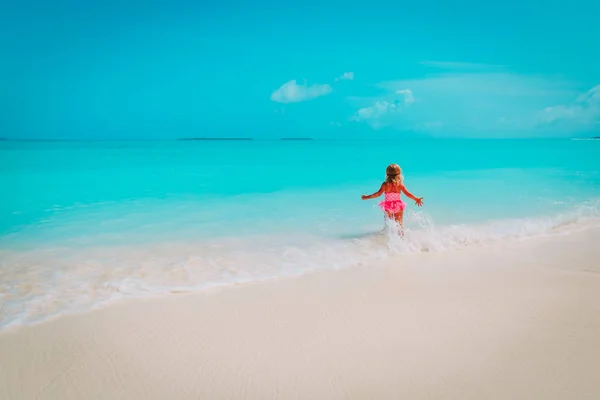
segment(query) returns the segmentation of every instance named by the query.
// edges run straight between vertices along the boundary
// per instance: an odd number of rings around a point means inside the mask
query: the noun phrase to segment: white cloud
[[[405,104],[409,104],[414,103],[414,98],[411,90],[409,89],[400,89],[402,90],[397,90],[396,93],[397,94],[404,97],[404,102]]]
[[[534,125],[538,127],[559,126],[564,130],[589,129],[600,125],[600,85],[597,85],[585,93],[579,96],[576,101],[571,104],[551,106],[545,108],[536,114]]]
[[[371,119],[376,119],[381,117],[391,111],[394,111],[397,107],[397,102],[380,101],[376,101],[372,106],[362,108],[358,110],[354,120],[359,121]]]
[[[373,104],[371,106],[360,108],[351,119],[351,121],[364,121],[370,124],[372,127],[377,129],[389,125],[389,121],[386,121],[390,115],[400,113],[405,108],[415,102],[411,89],[402,89],[396,91],[396,95],[394,99],[386,100],[378,100]]]
[[[385,126],[402,131],[423,131],[440,136],[498,137],[566,136],[585,126],[573,124],[571,114],[581,115],[577,107],[585,110],[585,116],[589,119],[595,108],[589,104],[599,101],[600,89],[595,89],[582,96],[579,84],[547,76],[478,71],[471,73],[460,73],[452,72],[436,74],[423,79],[388,81],[376,85],[386,92],[377,98],[348,98],[360,111],[353,116],[353,121],[364,121],[374,128]],[[558,118],[571,121],[572,130],[566,124],[550,123],[543,129],[536,124]],[[579,95],[580,99],[575,110],[570,107],[569,99],[577,99]],[[541,110],[560,104],[568,106],[550,108],[543,114]],[[418,93],[418,99],[414,99],[411,93]],[[403,101],[393,102],[399,95]],[[397,105],[392,107],[384,102]],[[438,125],[435,121],[444,122]]]
[[[333,90],[330,84],[315,84],[311,85],[303,84],[298,85],[296,80],[291,80],[283,85],[271,94],[271,100],[280,103],[290,103],[307,101],[330,94]]]
[[[354,73],[352,72],[345,72],[344,74],[339,77],[335,79],[336,82],[342,80],[353,80],[354,78]]]
[[[563,119],[571,119],[580,117],[583,111],[583,108],[579,106],[569,106],[559,105],[545,108],[538,113],[538,124],[542,125],[552,123],[558,120]]]
[[[577,101],[581,103],[586,103],[590,105],[596,106],[600,106],[600,85],[597,85],[584,94],[578,97]]]

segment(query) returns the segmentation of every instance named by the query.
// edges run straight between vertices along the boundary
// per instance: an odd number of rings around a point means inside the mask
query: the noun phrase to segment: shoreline
[[[230,280],[209,281],[203,284],[195,285],[183,282],[169,281],[179,277],[164,275],[164,286],[152,286],[158,282],[155,277],[153,282],[139,281],[123,283],[116,276],[114,281],[106,281],[104,287],[93,279],[89,281],[91,290],[102,290],[108,288],[105,295],[110,297],[92,299],[95,303],[89,302],[79,306],[65,306],[66,302],[59,300],[53,304],[48,304],[44,298],[27,300],[24,310],[28,307],[37,307],[51,314],[41,317],[32,315],[37,309],[19,320],[12,319],[8,324],[0,318],[0,334],[53,321],[69,315],[80,315],[131,301],[160,299],[166,296],[191,294],[192,295],[234,289],[247,286],[300,278],[304,276],[322,272],[352,269],[365,264],[383,264],[394,261],[396,257],[417,257],[414,262],[420,262],[421,257],[433,257],[429,254],[437,253],[450,255],[460,252],[524,242],[533,242],[547,238],[558,238],[577,234],[600,227],[600,218],[589,216],[580,220],[573,214],[560,214],[546,221],[552,226],[544,226],[541,218],[532,226],[510,227],[509,220],[504,222],[511,236],[504,237],[491,234],[476,241],[469,241],[469,231],[465,235],[466,241],[457,240],[460,236],[454,237],[453,228],[463,229],[461,225],[442,227],[442,231],[437,232],[440,236],[433,239],[421,236],[427,231],[419,228],[406,240],[396,242],[385,239],[385,228],[380,232],[354,238],[371,240],[371,245],[388,247],[386,255],[376,254],[370,262],[367,253],[352,253],[359,258],[352,263],[347,262],[333,267],[320,265],[272,274],[268,273],[251,275],[245,279],[241,277]],[[161,257],[166,248],[176,245],[181,246],[181,252],[191,247],[189,243],[167,243],[159,250],[138,261],[147,262],[156,256]],[[69,292],[65,292],[69,299],[77,301],[78,297],[88,298],[88,294],[73,287]],[[126,245],[121,248],[131,254],[145,254],[139,247]],[[0,250],[0,256],[15,258],[16,253],[9,250]],[[78,253],[79,249],[75,248],[70,253],[85,262],[84,255]],[[92,257],[96,257],[103,252],[102,247],[93,249]],[[47,285],[37,289],[37,295],[53,288]],[[15,300],[20,302],[18,298],[6,296],[7,301]],[[11,282],[9,278],[3,287],[10,288]],[[480,225],[489,228],[493,227],[492,222]],[[135,284],[144,285],[146,282],[151,286],[144,288]],[[56,285],[63,285],[60,280],[54,279]],[[63,272],[81,274],[79,270]],[[32,257],[27,263],[36,262],[36,258]],[[452,237],[444,237],[443,229]],[[12,310],[5,308],[8,317]],[[126,280],[130,277],[126,275],[121,279]],[[80,282],[87,287],[88,282]],[[195,246],[194,251],[200,251]]]
[[[595,260],[600,259],[600,228],[592,227],[571,233],[470,247],[448,252],[413,254],[340,270],[316,271],[292,278],[282,278],[211,289],[204,292],[124,300],[85,313],[65,315],[40,324],[12,328],[0,334],[0,397],[9,399],[250,398],[334,398],[491,399],[522,398],[559,399],[596,399],[600,393],[600,266]]]
[[[68,316],[76,316],[133,301],[146,300],[157,300],[167,296],[198,295],[242,288],[251,285],[262,284],[300,278],[310,275],[330,271],[341,271],[366,265],[364,261],[359,261],[352,265],[345,265],[333,268],[318,268],[302,270],[277,276],[265,276],[243,281],[221,282],[212,282],[194,289],[189,287],[173,288],[166,287],[161,291],[150,291],[146,293],[127,294],[126,292],[119,298],[106,299],[83,309],[70,309],[38,319],[4,325],[0,325],[0,334],[9,332],[23,328],[31,327],[50,322]],[[463,251],[471,251],[483,248],[492,248],[496,246],[509,245],[513,243],[527,242],[572,235],[595,229],[600,229],[600,218],[587,218],[583,221],[569,222],[564,225],[560,224],[545,232],[534,235],[527,234],[506,239],[497,239],[487,242],[477,242],[467,243],[461,246],[450,247],[444,250],[435,250],[431,253],[427,250],[415,251],[394,255],[390,254],[383,258],[377,258],[371,263],[376,265],[393,262],[394,258],[403,257],[414,258],[415,263],[419,261],[419,257],[427,256],[433,253],[450,254]],[[384,235],[384,231],[370,235],[376,237]]]

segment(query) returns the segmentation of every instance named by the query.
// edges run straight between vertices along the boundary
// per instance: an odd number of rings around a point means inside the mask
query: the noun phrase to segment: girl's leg
[[[389,211],[385,211],[384,214],[384,231],[388,228],[389,228],[391,222],[396,220],[395,218],[395,214]]]
[[[399,225],[402,226],[403,226],[403,210],[400,210],[398,213],[394,214],[394,218]]]
[[[403,225],[403,210],[400,210],[398,213],[394,214],[394,218],[397,223],[399,224],[400,230],[399,232],[398,232],[400,236],[404,236]]]

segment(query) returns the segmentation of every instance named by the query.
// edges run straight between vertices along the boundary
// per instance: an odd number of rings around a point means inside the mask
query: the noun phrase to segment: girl
[[[401,199],[401,194],[403,191],[405,195],[415,201],[416,205],[420,207],[423,205],[423,197],[418,198],[409,192],[403,183],[403,177],[401,173],[401,168],[396,164],[390,164],[386,169],[386,179],[377,192],[370,195],[363,195],[361,199],[366,200],[378,197],[385,193],[385,199],[379,203],[380,208],[385,212],[388,218],[393,219],[402,227],[403,225],[403,212],[406,205]]]

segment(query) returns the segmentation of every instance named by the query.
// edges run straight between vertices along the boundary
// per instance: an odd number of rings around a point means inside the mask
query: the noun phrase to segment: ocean
[[[64,313],[85,311],[118,299],[205,290],[209,288],[296,275],[320,269],[338,269],[371,262],[404,253],[449,251],[468,246],[568,232],[600,217],[600,140],[505,140],[414,139],[389,141],[167,141],[129,142],[0,142],[0,328],[39,322]],[[360,195],[375,192],[385,177],[385,167],[392,162],[401,165],[408,190],[425,199],[422,209],[406,198],[405,235],[402,239],[386,228],[376,200],[362,201]]]

